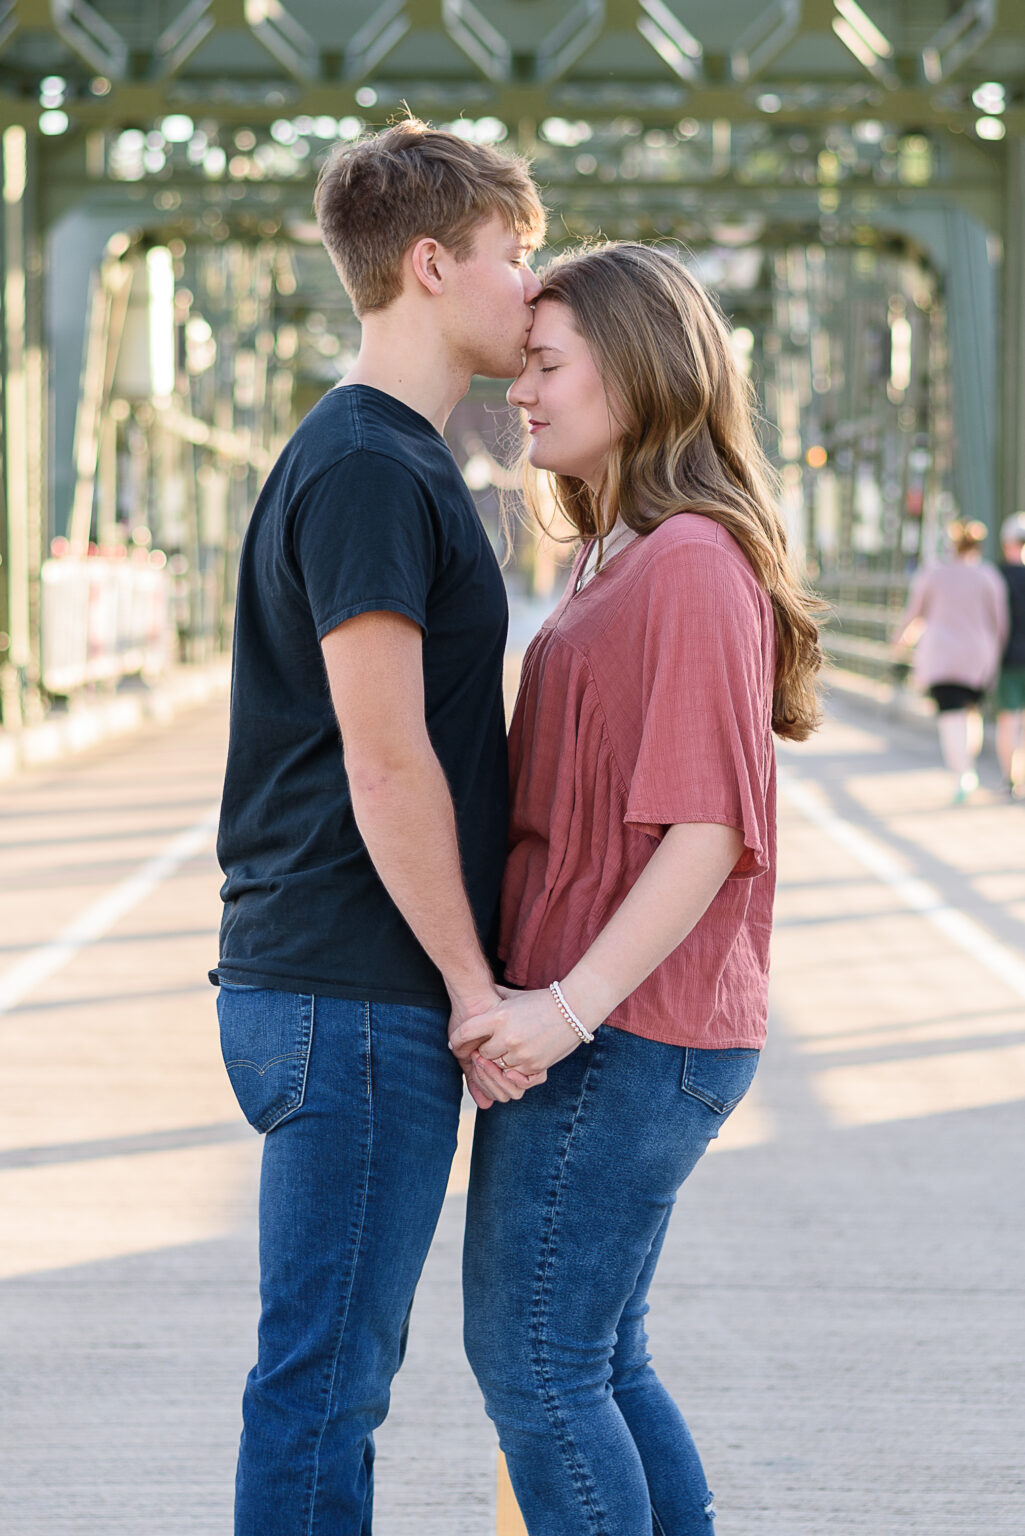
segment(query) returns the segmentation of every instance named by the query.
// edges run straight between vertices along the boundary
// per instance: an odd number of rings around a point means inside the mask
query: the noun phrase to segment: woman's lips
[[[533,435],[542,429],[546,427],[549,423],[532,419],[528,419],[528,429],[530,434]]]

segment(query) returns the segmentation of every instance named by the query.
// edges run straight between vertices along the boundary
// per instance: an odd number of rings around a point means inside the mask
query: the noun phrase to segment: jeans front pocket
[[[716,1113],[724,1117],[732,1111],[745,1095],[752,1083],[761,1053],[753,1049],[735,1049],[715,1050],[685,1048],[681,1089],[705,1104]]]
[[[312,1040],[314,1012],[314,996],[221,983],[217,1003],[222,1055],[236,1099],[250,1124],[261,1133],[269,1132],[300,1107],[304,1099]]]

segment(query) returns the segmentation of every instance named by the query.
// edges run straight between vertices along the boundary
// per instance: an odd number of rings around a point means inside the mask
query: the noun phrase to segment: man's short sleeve
[[[359,449],[334,465],[301,494],[293,519],[292,542],[295,560],[305,588],[319,639],[348,619],[360,613],[387,610],[407,615],[427,632],[427,596],[435,574],[436,540],[430,506],[417,478],[401,464],[385,455]]]
[[[739,558],[713,542],[694,542],[667,549],[652,561],[647,606],[643,619],[640,739],[629,783],[625,821],[661,838],[668,825],[699,822],[727,825],[743,833],[744,851],[731,874],[751,877],[769,868],[768,786],[772,749],[770,736],[773,668],[772,615],[753,575],[740,565]]]

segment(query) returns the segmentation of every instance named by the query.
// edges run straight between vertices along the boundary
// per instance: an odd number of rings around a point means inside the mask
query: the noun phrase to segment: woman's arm
[[[745,845],[739,829],[712,823],[687,823],[671,826],[632,889],[578,963],[560,982],[568,1005],[589,1030],[594,1030],[691,932],[738,861]],[[503,1002],[454,1031],[452,1042],[456,1049],[488,1035],[473,1060],[482,1087],[501,1080],[501,1069],[490,1064],[499,1058],[526,1073],[541,1072],[570,1053],[580,1041],[547,990],[512,992],[502,989]]]
[[[640,877],[577,965],[561,982],[568,1003],[590,1030],[602,1022],[692,931],[740,858],[744,844],[740,830],[712,823],[690,823],[670,826]]]
[[[920,570],[912,579],[905,608],[892,634],[892,644],[897,648],[915,644],[919,637],[925,621],[929,576],[928,571]]]

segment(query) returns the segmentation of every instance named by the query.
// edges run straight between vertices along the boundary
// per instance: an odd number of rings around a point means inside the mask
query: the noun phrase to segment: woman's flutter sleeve
[[[742,832],[745,847],[732,876],[755,877],[769,868],[768,796],[772,767],[771,717],[774,668],[774,635],[771,603],[740,554],[709,540],[666,548],[651,562],[642,632],[642,678],[637,745],[628,779],[625,821],[658,838],[672,824],[702,822],[730,826]]]

